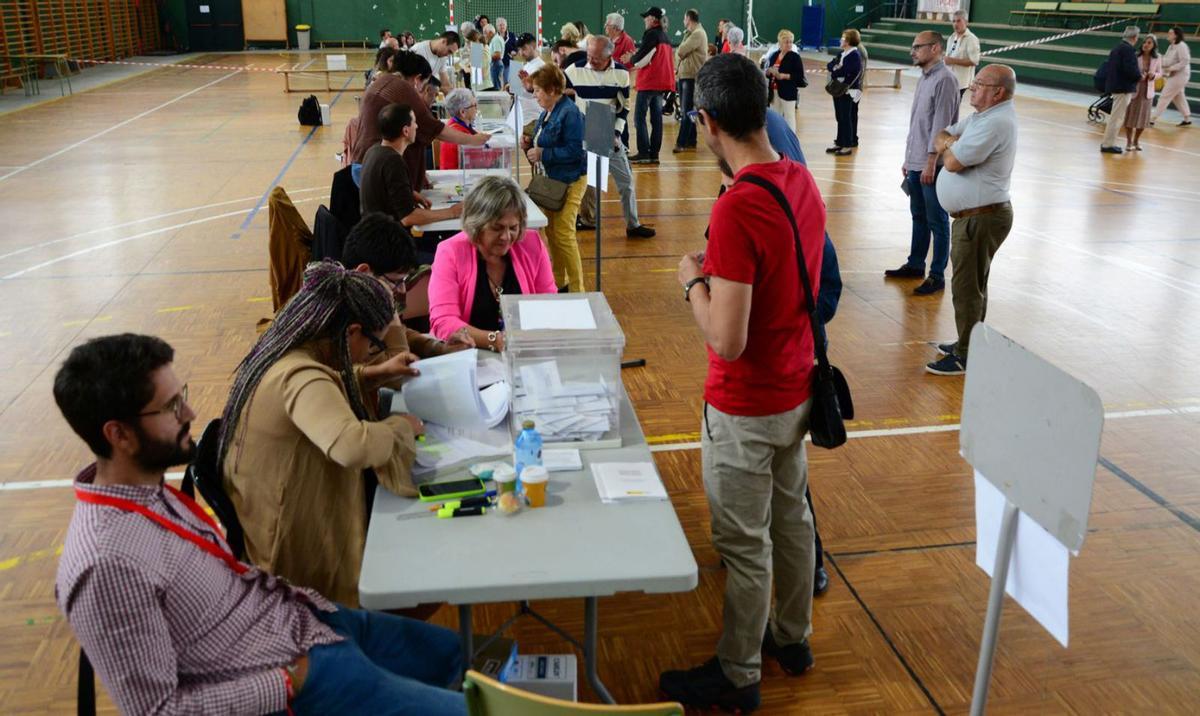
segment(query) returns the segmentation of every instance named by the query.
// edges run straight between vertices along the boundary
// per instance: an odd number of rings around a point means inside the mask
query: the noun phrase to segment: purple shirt
[[[314,610],[333,611],[336,607],[316,593],[292,586],[253,567],[239,577],[226,563],[141,515],[109,506],[78,502],[70,524],[56,577],[56,599],[104,685],[122,713],[270,713],[284,710],[288,702],[283,668],[317,645],[340,641],[340,637],[318,619]],[[161,486],[93,486],[96,470],[94,463],[76,476],[76,489],[136,502],[223,547],[224,540]]]
[[[934,141],[939,132],[958,121],[958,109],[961,98],[956,77],[941,60],[924,70],[916,86],[910,117],[910,127],[906,142],[905,171],[923,171],[929,155],[937,153]],[[942,163],[939,157],[938,166]]]

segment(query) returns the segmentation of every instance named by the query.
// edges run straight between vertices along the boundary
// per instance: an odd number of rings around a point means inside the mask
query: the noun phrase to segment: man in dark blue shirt
[[[1122,150],[1116,143],[1118,132],[1124,124],[1127,110],[1141,77],[1141,72],[1138,64],[1136,47],[1140,32],[1137,26],[1127,26],[1122,34],[1122,41],[1110,52],[1106,65],[1105,91],[1112,95],[1112,109],[1109,115],[1100,151],[1111,154],[1123,154]]]

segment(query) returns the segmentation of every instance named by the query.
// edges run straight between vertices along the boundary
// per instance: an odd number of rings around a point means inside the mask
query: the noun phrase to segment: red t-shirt
[[[727,361],[708,348],[709,365],[704,396],[707,402],[726,414],[746,416],[762,416],[791,411],[810,397],[815,349],[797,265],[793,233],[781,207],[764,188],[740,181],[718,199],[711,213],[709,238],[703,270],[705,274],[753,286],[746,348],[737,360]],[[780,187],[792,205],[814,293],[818,292],[827,212],[811,173],[801,164],[782,157],[777,163],[746,166],[737,176],[753,173]]]

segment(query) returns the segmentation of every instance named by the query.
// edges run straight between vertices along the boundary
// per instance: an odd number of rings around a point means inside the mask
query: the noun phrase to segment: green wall
[[[1004,24],[1008,23],[1010,11],[1023,9],[1026,0],[972,0],[971,18],[972,22]],[[1189,4],[1165,3],[1160,6],[1160,19],[1164,21],[1200,22],[1200,4]]]
[[[312,42],[359,40],[377,41],[379,28],[388,27],[394,32],[410,30],[422,39],[434,36],[448,21],[446,0],[369,0],[348,2],[344,0],[286,0],[289,31],[294,45],[296,23],[312,24]],[[615,11],[626,14],[626,29],[636,38],[640,37],[643,25],[639,14],[653,2],[668,12],[671,38],[677,42],[683,30],[683,11],[693,7],[700,11],[705,28],[714,35],[717,18],[730,18],[740,27],[745,25],[746,0],[543,0],[543,31],[548,38],[558,37],[557,29],[567,21],[582,19],[593,32],[599,30],[607,13]],[[756,0],[755,19],[760,40],[771,42],[781,27],[791,29],[799,38],[802,7],[810,3],[826,5],[826,38],[836,38],[851,19],[861,15],[853,9],[860,4],[867,8],[877,7],[882,0]],[[164,14],[170,18],[181,49],[187,46],[186,14],[183,0],[164,0]],[[1005,2],[1009,0],[985,0],[989,2]],[[527,30],[513,27],[514,32]]]

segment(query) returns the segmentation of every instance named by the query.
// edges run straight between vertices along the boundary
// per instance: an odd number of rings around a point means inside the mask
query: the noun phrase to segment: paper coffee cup
[[[548,479],[548,472],[543,466],[527,466],[522,470],[521,480],[528,503],[531,508],[545,507],[546,497],[546,490]]]
[[[492,478],[495,483],[497,495],[516,491],[517,477],[515,470],[512,466],[505,464],[499,464],[494,467],[492,473]]]

